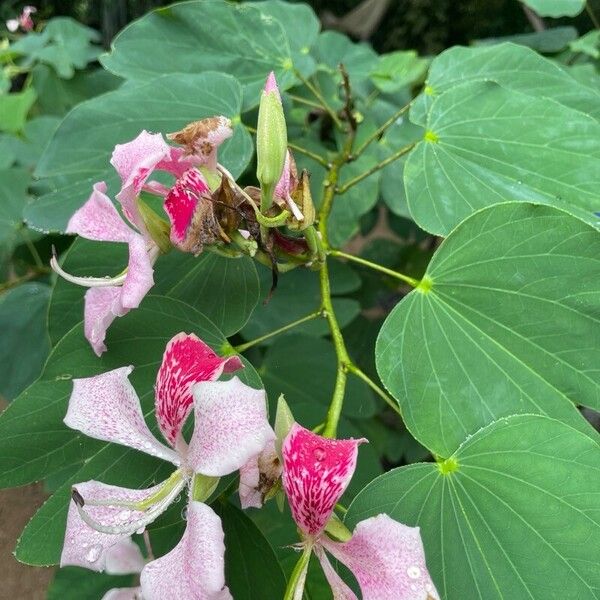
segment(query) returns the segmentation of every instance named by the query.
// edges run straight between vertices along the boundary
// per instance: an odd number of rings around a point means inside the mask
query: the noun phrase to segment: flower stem
[[[585,5],[586,11],[592,22],[595,28],[596,29],[600,29],[600,23],[593,10],[590,4],[589,0],[588,0]]]
[[[366,374],[358,367],[352,363],[347,366],[349,372],[361,379],[378,395],[400,416],[402,416],[398,403],[392,398],[381,388]]]
[[[359,257],[354,256],[338,250],[329,249],[328,254],[332,256],[345,259],[383,273],[400,280],[416,288],[419,284],[419,281],[413,278],[398,272]]]
[[[285,332],[304,323],[323,315],[319,309],[299,319],[255,339],[234,347],[235,352],[241,353],[254,346],[261,343],[266,340]]]
[[[412,150],[416,144],[416,142],[415,142],[403,147],[379,163],[345,183],[336,190],[339,195],[344,194],[349,189],[364,179],[387,166]]]
[[[304,547],[301,555],[293,570],[289,580],[283,600],[300,600],[303,596],[303,592],[312,549],[312,545],[307,543]]]
[[[362,144],[354,153],[354,159],[361,155],[368,146],[374,141],[381,137],[381,135],[401,117],[410,107],[411,102],[400,109],[385,122],[370,136],[365,140]]]
[[[295,74],[302,82],[312,93],[320,103],[322,107],[330,116],[338,129],[343,130],[342,124],[338,116],[335,111],[331,108],[315,84],[314,84],[308,79],[303,76],[300,72],[296,70]]]
[[[325,167],[328,167],[329,165],[328,161],[323,157],[305,148],[293,143],[288,141],[288,147],[293,150],[310,158]]]

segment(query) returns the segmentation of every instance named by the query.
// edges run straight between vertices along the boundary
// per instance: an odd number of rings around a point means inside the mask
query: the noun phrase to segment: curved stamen
[[[102,533],[124,535],[131,535],[144,528],[153,521],[166,510],[189,482],[189,478],[181,478],[181,480],[171,491],[149,509],[138,519],[134,521],[120,525],[106,525],[99,522],[89,515],[85,510],[83,506],[76,502],[77,509],[82,520],[91,528]],[[124,506],[127,504],[120,502],[113,502],[109,505],[116,506]],[[104,501],[97,501],[96,505],[104,505]],[[94,505],[92,502],[88,502],[90,506]]]

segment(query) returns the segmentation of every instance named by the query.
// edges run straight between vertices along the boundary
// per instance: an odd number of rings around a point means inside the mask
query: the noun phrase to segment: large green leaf
[[[219,352],[226,340],[213,323],[191,306],[175,299],[158,296],[148,296],[143,306],[116,320],[109,330],[107,338],[108,351],[99,358],[94,354],[83,334],[83,324],[76,325],[54,348],[39,380],[22,393],[0,416],[0,487],[10,487],[38,480],[89,458],[108,445],[90,439],[66,427],[63,423],[72,386],[71,379],[91,376],[125,365],[133,365],[135,368],[130,378],[139,395],[150,426],[156,430],[153,412],[154,383],[165,346],[170,338],[181,331],[196,334]],[[248,366],[239,376],[255,387],[261,387],[260,380],[252,368]]]
[[[411,108],[410,117],[416,123],[424,125],[427,112],[434,98],[455,85],[475,80],[494,81],[506,88],[538,98],[543,97],[550,98],[564,105],[581,111],[600,119],[600,89],[581,84],[556,62],[544,58],[532,50],[523,46],[510,43],[504,43],[487,47],[468,48],[456,46],[442,53],[432,61],[424,93],[418,96]]]
[[[0,330],[2,334],[2,343],[0,347],[0,395],[9,400],[13,399],[26,387],[38,377],[50,349],[46,326],[50,289],[48,285],[30,282],[19,286],[0,296]]]
[[[250,258],[229,259],[207,252],[198,257],[173,251],[168,255],[160,257],[156,264],[153,293],[171,297],[188,303],[209,318],[225,336],[229,336],[243,327],[257,304],[259,296],[259,283],[254,264]],[[76,240],[66,255],[62,265],[67,272],[79,276],[104,276],[120,272],[126,263],[126,247],[120,244],[90,242],[81,238]],[[82,319],[84,289],[58,278],[53,289],[49,315],[49,332],[54,344]]]
[[[519,203],[508,203],[483,210],[465,221],[443,242],[430,263],[422,284],[395,307],[380,330],[376,351],[377,370],[384,384],[400,404],[407,427],[420,442],[440,456],[449,456],[466,436],[501,416],[519,413],[540,413],[559,418],[584,431],[590,430],[573,403],[600,409],[600,234],[596,229],[555,208]]]
[[[270,71],[274,71],[281,86],[285,89],[295,81],[293,73],[293,59],[285,29],[280,22],[254,4],[235,4],[218,0],[206,0],[195,2],[186,2],[155,10],[129,25],[113,40],[111,53],[102,57],[101,61],[105,67],[117,75],[134,80],[149,80],[166,73],[196,74],[205,71],[217,71],[230,74],[237,78],[244,86],[244,105],[246,109],[256,106],[260,99],[260,92]]]
[[[538,600],[600,597],[600,526],[597,509],[600,492],[600,450],[596,441],[563,423],[543,416],[520,415],[499,420],[478,432],[462,444],[451,459],[441,464],[416,464],[394,470],[376,479],[359,494],[349,508],[346,520],[351,527],[363,519],[382,513],[411,526],[420,526],[429,570],[441,596],[446,600],[478,599],[482,600],[525,599]]]
[[[219,73],[206,73],[198,75],[166,75],[151,82],[133,83],[83,103],[74,108],[61,124],[38,164],[36,175],[46,177],[56,190],[31,204],[26,213],[27,221],[38,229],[63,231],[70,216],[90,195],[93,183],[106,180],[112,193],[118,192],[118,178],[109,161],[115,145],[135,138],[143,129],[164,133],[176,131],[189,122],[206,117],[220,114],[230,117],[236,124],[233,137],[225,142],[219,156],[222,163],[237,176],[245,169],[253,153],[252,141],[247,131],[239,122],[241,106],[241,88],[239,83],[230,76]]]
[[[559,17],[568,16],[573,17],[577,15],[583,10],[587,0],[520,0],[526,5],[535,11],[539,15],[543,17],[551,17],[555,18]]]
[[[28,87],[24,91],[5,94],[0,94],[0,131],[4,131],[14,133],[21,131],[26,121],[28,112],[35,102],[37,96],[34,88]]]
[[[444,236],[462,220],[480,208],[508,200],[536,201],[591,215],[600,204],[600,123],[589,116],[546,98],[538,98],[508,89],[492,82],[475,81],[453,87],[435,99],[429,112],[425,137],[414,149],[405,164],[404,176],[409,209],[416,222],[424,229]]]
[[[22,218],[23,210],[28,200],[27,191],[32,178],[27,170],[19,168],[0,169],[0,247],[9,250],[16,244],[18,232],[22,225]]]
[[[271,283],[271,272],[260,266],[258,272],[261,285],[261,297],[263,301],[258,304],[249,321],[242,330],[242,335],[248,340],[264,335],[305,316],[310,313],[319,309],[321,302],[318,273],[301,267],[280,275],[278,285],[271,297],[267,300]],[[360,287],[360,279],[352,269],[345,264],[333,263],[330,270],[331,290],[334,296],[351,292]],[[355,300],[347,298],[333,297],[333,304],[340,326],[344,327],[360,313],[360,304]],[[297,327],[294,331],[320,336],[325,335],[329,332],[327,324],[323,318],[318,318]],[[269,339],[264,343],[268,344],[273,341]]]
[[[77,567],[64,567],[56,571],[54,578],[47,591],[47,600],[79,600],[83,598],[98,599],[103,598],[104,594],[113,588],[133,587],[135,583],[134,575],[117,576],[100,573]]]
[[[285,592],[286,584],[286,579],[272,547],[252,520],[239,509],[227,502],[217,501],[213,507],[222,520],[225,537],[225,570],[226,582],[235,600],[262,600],[266,598],[282,598]]]
[[[275,414],[277,398],[283,393],[293,412],[295,405],[302,402],[312,405],[314,413],[324,418],[333,393],[336,375],[336,357],[334,347],[330,341],[303,334],[291,334],[277,338],[268,349],[259,371],[270,399],[271,414]],[[344,414],[349,417],[365,418],[373,415],[376,407],[371,391],[363,381],[349,375],[344,406]]]

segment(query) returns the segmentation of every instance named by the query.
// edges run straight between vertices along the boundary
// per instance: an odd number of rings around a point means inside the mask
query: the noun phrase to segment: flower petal
[[[134,367],[129,366],[120,368],[92,377],[73,380],[73,389],[64,423],[68,426],[96,439],[118,443],[169,461],[177,465],[181,462],[175,452],[158,441],[152,434],[145,423],[138,397],[128,378]]]
[[[121,540],[106,550],[105,557],[105,569],[108,574],[116,575],[140,573],[145,565],[145,560],[137,544],[136,545],[130,537]]]
[[[331,564],[325,552],[321,546],[317,544],[314,550],[319,560],[327,580],[331,588],[333,595],[333,600],[357,600],[356,596],[349,587],[342,579],[335,570]]]
[[[232,596],[225,585],[224,564],[224,535],[220,519],[208,505],[191,500],[188,507],[186,529],[180,541],[172,551],[160,558],[149,563],[142,572],[141,585],[144,600],[164,600],[168,598],[176,598],[180,600],[230,600]]]
[[[154,284],[153,273],[153,261],[158,254],[158,250],[155,246],[150,252],[147,252],[145,239],[141,235],[134,234],[129,243],[129,258],[126,277],[122,287],[122,292],[121,303],[126,309],[137,308],[142,300]]]
[[[116,545],[125,542],[129,539],[129,534],[104,533],[92,528],[82,520],[77,504],[71,499],[68,512],[65,538],[60,563],[60,567],[68,565],[80,566],[97,571],[103,571],[108,568],[107,553]],[[88,481],[74,486],[79,496],[85,501],[90,500],[83,507],[90,517],[106,526],[112,526],[125,529],[129,523],[134,523],[144,517],[144,513],[122,505],[143,500],[158,490],[162,484],[149,489],[135,490],[105,484],[95,481]],[[113,502],[121,504],[94,505],[90,502]]]
[[[291,152],[287,150],[282,174],[278,182],[275,187],[274,194],[275,198],[286,202],[291,193],[297,188],[298,182],[298,177],[296,164]]]
[[[142,600],[141,591],[141,587],[134,588],[114,588],[110,590],[103,596],[101,600]]]
[[[116,196],[123,208],[125,215],[134,226],[147,237],[147,231],[136,204],[137,198],[144,187],[147,180],[155,169],[162,169],[173,173],[176,177],[182,174],[185,169],[189,168],[189,164],[179,165],[181,150],[171,147],[166,143],[161,134],[151,134],[144,129],[135,139],[124,144],[116,145],[111,158],[111,163],[118,173],[122,181],[122,188]]]
[[[121,295],[122,291],[120,287],[99,287],[95,288],[90,288],[85,294],[85,305],[83,311],[83,328],[86,340],[90,343],[97,357],[107,350],[104,341],[106,337],[106,332],[110,325],[117,317],[121,317],[129,312],[129,308],[124,308],[121,302]]]
[[[195,427],[189,448],[188,463],[196,472],[213,476],[223,476],[239,469],[263,450],[268,442],[275,439],[275,435],[267,420],[266,396],[264,390],[256,390],[244,384],[236,376],[226,382],[205,382],[196,384],[193,389],[195,412]]]
[[[169,341],[164,352],[161,366],[158,372],[155,390],[155,413],[160,428],[166,440],[173,446],[191,410],[193,402],[192,387],[196,383],[218,379],[223,372],[231,372],[244,367],[238,355],[227,358],[219,357],[212,349],[195,335],[181,332]]]
[[[391,519],[388,515],[382,514],[358,523],[350,540],[345,543],[335,542],[324,536],[321,541],[322,545],[336,558],[350,569],[360,585],[363,600],[439,600],[439,596],[427,570],[424,550],[418,527],[409,527]]]
[[[324,438],[311,432],[295,423],[292,427],[284,442],[282,450],[284,466],[283,483],[295,521],[303,532],[310,535],[316,535],[322,531],[330,517],[336,504],[344,492],[354,472],[356,465],[358,446],[364,439],[335,440]]]
[[[274,441],[269,441],[262,452],[257,456],[252,458],[244,465],[240,469],[239,496],[242,509],[252,507],[259,508],[263,505],[265,496],[273,487],[278,481],[281,475],[282,467],[276,451]]]
[[[111,201],[106,194],[106,182],[99,182],[93,185],[93,191],[86,203],[73,214],[68,223],[66,232],[76,234],[87,239],[100,241],[123,242],[127,243],[135,233],[124,221]]]

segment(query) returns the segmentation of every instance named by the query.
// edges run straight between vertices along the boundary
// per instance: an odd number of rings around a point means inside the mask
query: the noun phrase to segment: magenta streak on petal
[[[178,245],[184,242],[193,219],[196,207],[201,196],[210,194],[209,188],[203,177],[197,169],[193,168],[187,170],[177,181],[166,197],[164,205],[166,211],[171,221],[171,231],[170,238],[174,245]]]
[[[210,507],[197,501],[190,501],[188,507],[186,529],[179,543],[167,554],[149,563],[142,571],[141,584],[144,600],[165,600],[173,598],[179,600],[231,600],[232,596],[225,584],[224,546],[224,535],[220,519]]]
[[[157,421],[166,440],[173,445],[192,407],[193,402],[192,387],[195,383],[218,379],[224,370],[230,372],[244,367],[238,356],[227,358],[219,357],[212,349],[195,335],[181,332],[170,340],[166,347],[157,377],[155,389],[155,409]]]
[[[334,440],[321,437],[294,423],[282,447],[284,467],[282,480],[295,521],[304,533],[315,536],[322,532],[333,511],[335,505],[343,494],[353,475],[356,465],[358,446],[365,439]]]
[[[360,586],[363,600],[439,600],[439,596],[427,570],[424,550],[418,527],[409,527],[391,519],[388,515],[382,514],[357,523],[351,540],[345,543],[334,542],[325,536],[321,538],[322,546],[336,558],[350,569]]]

